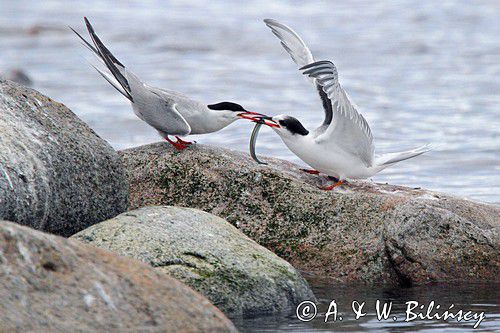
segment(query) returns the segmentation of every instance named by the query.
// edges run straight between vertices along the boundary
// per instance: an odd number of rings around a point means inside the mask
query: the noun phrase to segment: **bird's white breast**
[[[365,178],[371,176],[370,171],[359,157],[349,153],[332,143],[326,144],[318,144],[311,135],[300,137],[294,136],[290,138],[283,138],[284,142],[290,150],[294,153],[303,161],[316,170],[320,172],[340,179],[351,178]]]

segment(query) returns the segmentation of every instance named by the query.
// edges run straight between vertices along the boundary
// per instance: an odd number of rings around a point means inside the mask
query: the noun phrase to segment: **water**
[[[35,81],[35,88],[64,103],[118,150],[161,140],[156,132],[135,118],[127,101],[104,81],[84,60],[90,56],[66,27],[70,25],[83,32],[82,16],[88,15],[103,39],[119,59],[147,82],[186,93],[208,104],[226,100],[239,102],[248,109],[271,114],[285,113],[297,117],[310,129],[321,123],[323,114],[319,100],[314,89],[299,73],[276,39],[261,20],[267,17],[276,18],[290,25],[300,33],[318,59],[332,59],[338,67],[341,81],[370,124],[374,134],[377,151],[384,152],[414,147],[429,142],[442,145],[430,154],[397,165],[374,177],[375,181],[428,188],[495,203],[500,203],[500,93],[500,2],[495,0],[473,1],[434,1],[402,0],[389,2],[355,1],[348,2],[288,1],[268,1],[248,0],[243,3],[224,1],[128,1],[127,4],[93,0],[82,2],[19,0],[1,0],[0,5],[0,71],[15,67],[23,68]],[[247,151],[251,129],[248,123],[238,122],[218,133],[195,138],[199,142],[219,145]],[[262,130],[258,148],[259,153],[298,161],[271,130]]]
[[[103,39],[119,59],[148,83],[186,93],[209,104],[226,100],[238,102],[248,109],[271,114],[285,113],[297,117],[309,128],[322,122],[323,112],[315,91],[301,75],[262,21],[266,17],[278,19],[292,26],[310,46],[317,59],[331,59],[337,64],[342,83],[370,124],[378,152],[410,148],[429,142],[441,144],[434,152],[399,164],[374,177],[375,181],[427,188],[500,204],[500,78],[500,2],[495,0],[473,1],[438,1],[401,0],[388,2],[358,1],[271,1],[248,0],[241,4],[228,1],[148,1],[108,2],[100,0],[70,1],[1,0],[0,5],[0,72],[17,67],[26,71],[35,82],[34,88],[65,104],[117,149],[121,149],[158,141],[158,134],[134,116],[127,101],[110,87],[85,61],[92,58],[67,28],[68,24],[83,33],[83,15],[88,16]],[[323,314],[331,298],[344,306],[356,299],[373,303],[377,299],[393,299],[400,314],[406,301],[413,298],[422,300],[431,298],[442,304],[456,303],[464,308],[486,311],[487,319],[479,328],[491,331],[499,327],[498,285],[444,286],[440,285],[407,289],[389,289],[323,285],[312,282]],[[292,316],[264,317],[234,321],[244,331],[333,331],[471,331],[471,324],[444,324],[440,322],[377,322],[372,314],[356,322],[348,315],[342,324],[321,324],[321,318],[308,324],[302,323]],[[238,122],[218,133],[194,138],[199,142],[224,146],[247,151],[251,128],[248,123]],[[259,141],[259,153],[296,161],[273,132],[263,129]]]
[[[232,319],[236,326],[243,332],[274,332],[278,331],[295,332],[419,332],[489,332],[500,331],[500,306],[497,301],[500,297],[500,284],[486,285],[477,284],[465,285],[433,285],[409,288],[388,288],[384,289],[365,286],[349,286],[343,285],[337,286],[316,281],[310,281],[318,300],[317,317],[309,322],[302,322],[297,319],[295,311],[291,310],[289,316],[272,316],[249,319]],[[450,319],[446,321],[440,320],[417,320],[405,322],[406,301],[416,301],[427,306],[434,299],[435,306],[431,314],[438,313],[442,314],[454,303],[454,307],[450,311],[460,310],[478,312],[484,312],[485,318],[476,329],[472,329],[477,320],[472,320],[468,322]],[[378,299],[383,304],[392,302],[392,310],[388,320],[377,320],[375,303]],[[356,320],[350,304],[355,300],[360,303],[365,302],[363,309],[366,315]],[[329,320],[325,323],[325,315],[332,300],[336,301],[338,312],[337,322],[333,321],[333,315],[328,316]],[[442,307],[436,310],[438,304]],[[398,321],[393,320],[394,315]]]

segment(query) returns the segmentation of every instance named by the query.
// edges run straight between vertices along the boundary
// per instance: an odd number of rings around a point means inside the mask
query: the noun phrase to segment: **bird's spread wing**
[[[264,22],[270,28],[274,35],[280,39],[282,46],[289,54],[294,62],[300,67],[302,67],[314,62],[314,58],[310,50],[299,35],[289,27],[272,19],[265,19]],[[321,87],[314,78],[310,78],[318,91],[325,113],[325,118],[322,126],[328,126],[332,120],[332,106],[331,102]]]
[[[333,120],[324,133],[318,136],[317,142],[333,142],[347,151],[356,155],[368,166],[372,166],[374,148],[372,134],[368,124],[362,115],[358,112],[349,99],[349,97],[339,83],[337,70],[334,64],[329,61],[319,61],[299,68],[303,71],[303,74],[316,79],[316,83],[319,85],[330,100],[333,108]]]
[[[299,35],[287,26],[272,19],[265,19],[264,22],[271,30],[280,40],[283,47],[290,55],[293,61],[300,67],[302,67],[315,61],[311,52]]]

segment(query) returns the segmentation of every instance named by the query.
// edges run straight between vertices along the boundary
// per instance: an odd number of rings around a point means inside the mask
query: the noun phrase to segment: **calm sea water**
[[[230,1],[146,1],[109,2],[97,0],[69,1],[1,0],[0,5],[0,72],[19,67],[33,78],[35,88],[55,99],[63,102],[118,150],[160,140],[156,132],[135,118],[127,101],[110,87],[88,64],[89,55],[68,29],[68,24],[83,33],[83,15],[88,16],[103,39],[119,59],[148,83],[183,92],[208,103],[228,100],[238,102],[248,109],[270,114],[286,113],[295,116],[310,128],[321,123],[323,114],[316,92],[301,75],[262,21],[266,17],[275,18],[293,27],[308,43],[317,59],[332,59],[338,67],[341,81],[372,127],[378,152],[401,150],[430,142],[441,145],[431,153],[399,164],[374,177],[375,181],[422,187],[500,204],[500,2],[495,0],[473,1],[423,1],[417,0],[379,1],[269,1],[249,0],[238,3]],[[312,283],[324,311],[331,298],[346,306],[356,299],[374,303],[375,299],[395,300],[395,311],[401,314],[403,303],[411,299],[433,299],[442,304],[456,303],[464,308],[486,311],[487,319],[479,328],[491,331],[499,328],[498,285],[439,286],[405,289],[389,289],[335,286]],[[440,322],[378,322],[372,314],[357,322],[347,316],[342,324],[321,323],[321,318],[308,324],[300,323],[294,316],[266,317],[234,321],[244,331],[379,331],[386,332],[417,331],[445,332],[471,330],[471,324],[444,324]],[[199,142],[246,150],[252,126],[239,121],[221,132],[194,138]],[[261,130],[259,153],[297,161],[271,130]]]
[[[317,317],[308,322],[302,322],[297,319],[295,311],[291,310],[288,316],[273,316],[232,320],[242,332],[364,332],[423,332],[500,332],[500,306],[497,302],[500,298],[500,284],[486,285],[477,284],[469,285],[434,285],[408,288],[389,288],[385,289],[362,286],[338,286],[315,281],[310,281],[318,300],[317,305]],[[450,311],[456,314],[458,310],[469,311],[479,313],[484,312],[485,318],[476,329],[472,329],[477,320],[459,322],[455,319],[441,320],[425,320],[417,319],[405,323],[407,305],[405,303],[410,301],[415,301],[426,307],[421,312],[426,313],[429,304],[434,300],[434,308],[430,313],[437,313],[442,314],[453,305]],[[378,299],[381,304],[392,304],[389,320],[377,320],[375,303]],[[353,301],[365,304],[362,309],[366,315],[356,320],[351,306]],[[336,322],[332,314],[325,324],[325,316],[333,299],[337,305],[338,316]],[[441,308],[436,310],[438,304]]]
[[[320,125],[323,114],[315,89],[301,75],[261,19],[268,17],[278,19],[294,28],[310,46],[317,59],[332,59],[338,67],[341,81],[372,127],[378,152],[397,151],[430,142],[441,145],[433,153],[399,164],[374,177],[375,181],[428,188],[500,204],[500,2],[495,0],[473,1],[423,1],[417,0],[379,1],[271,1],[248,0],[244,2],[201,0],[112,2],[93,0],[79,2],[67,1],[2,0],[0,4],[0,72],[15,67],[25,70],[34,80],[34,87],[55,99],[63,102],[118,150],[160,140],[156,132],[135,118],[127,101],[103,80],[88,64],[89,55],[68,29],[68,24],[82,32],[84,14],[91,19],[97,31],[117,57],[143,79],[151,84],[184,92],[207,103],[229,100],[241,103],[248,109],[270,114],[290,114],[300,119],[309,128]],[[249,123],[238,122],[220,132],[195,138],[199,142],[247,150],[251,127]],[[298,161],[271,130],[262,130],[258,149],[259,153]]]

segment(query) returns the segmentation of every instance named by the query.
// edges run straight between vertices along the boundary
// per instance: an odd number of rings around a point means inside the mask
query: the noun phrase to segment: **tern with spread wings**
[[[335,183],[322,189],[330,190],[341,184],[347,179],[367,178],[396,163],[422,154],[430,150],[430,144],[411,150],[379,155],[374,154],[373,137],[368,123],[351,102],[347,94],[339,83],[337,69],[331,61],[315,61],[311,52],[299,35],[290,28],[283,24],[271,19],[265,19],[265,23],[280,40],[283,47],[299,67],[303,74],[309,77],[316,88],[323,105],[325,116],[323,123],[317,128],[311,131],[305,128],[297,118],[286,115],[280,115],[272,117],[258,117],[261,123],[268,125],[279,135],[287,147],[302,160],[315,170],[304,170],[312,174],[323,173],[336,179]]]

